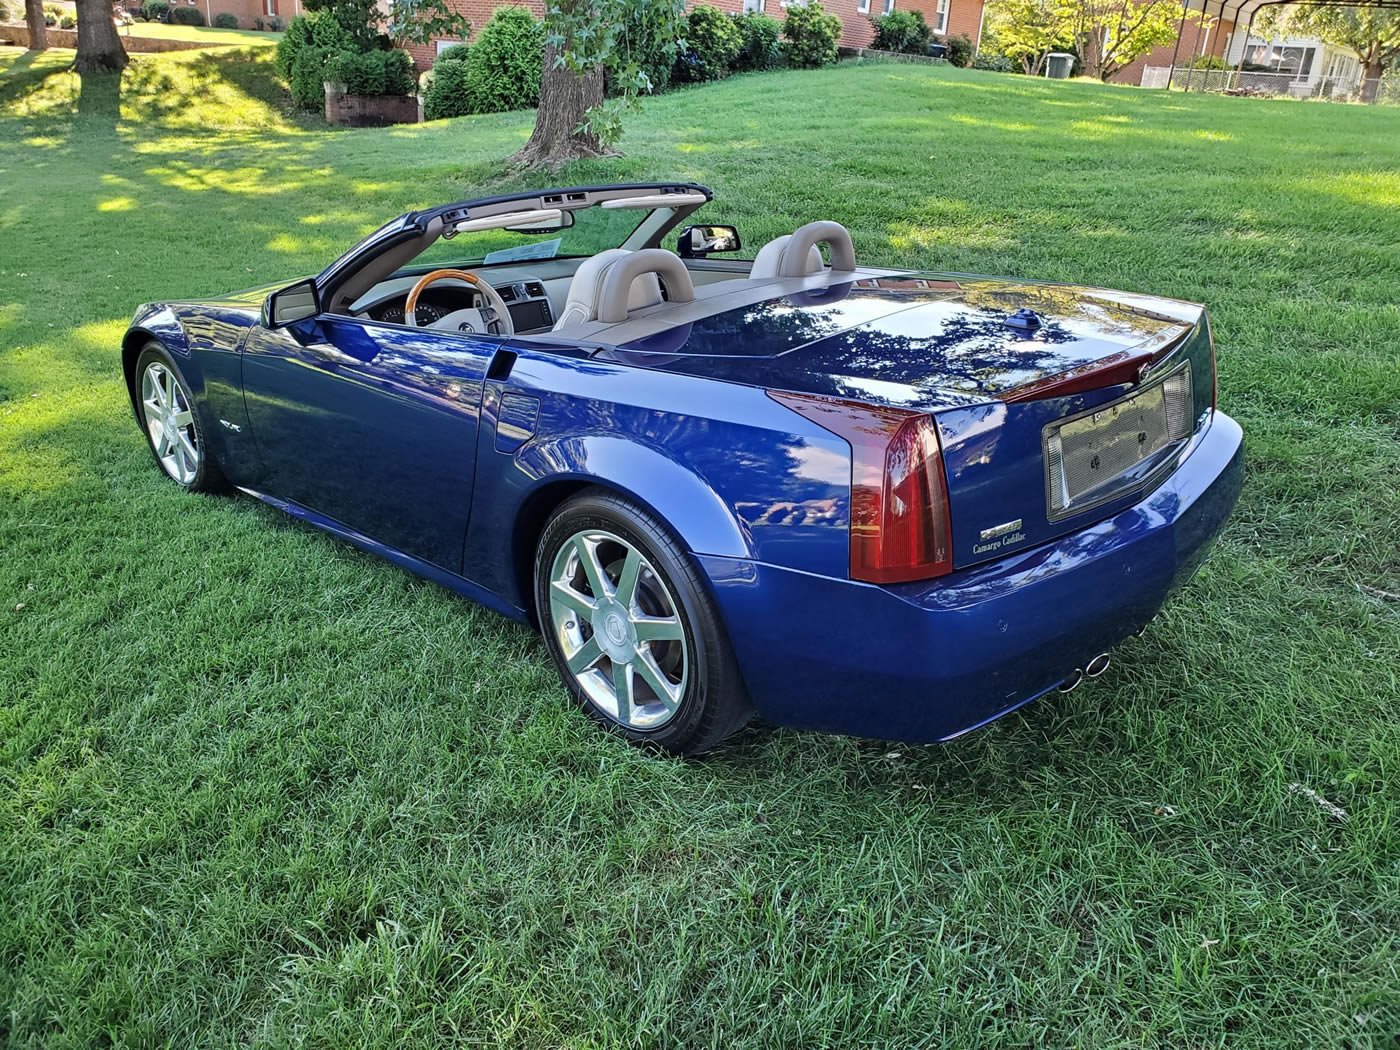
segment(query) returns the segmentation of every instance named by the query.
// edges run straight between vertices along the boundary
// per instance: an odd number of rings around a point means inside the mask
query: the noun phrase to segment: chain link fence
[[[1141,81],[1142,87],[1165,88],[1169,85],[1184,90],[1209,92],[1243,96],[1288,97],[1344,101],[1360,101],[1400,105],[1400,78],[1362,79],[1358,77],[1320,77],[1311,80],[1287,73],[1239,72],[1233,69],[1210,69],[1148,66],[1144,69]]]

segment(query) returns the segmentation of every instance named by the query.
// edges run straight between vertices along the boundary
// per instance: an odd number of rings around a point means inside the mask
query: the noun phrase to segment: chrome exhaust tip
[[[1066,693],[1071,692],[1082,682],[1085,673],[1080,669],[1076,668],[1073,672],[1062,681],[1057,688],[1059,692]]]
[[[1090,678],[1097,678],[1108,670],[1111,662],[1110,657],[1108,653],[1102,653],[1092,659],[1086,666],[1084,670],[1085,675]]]

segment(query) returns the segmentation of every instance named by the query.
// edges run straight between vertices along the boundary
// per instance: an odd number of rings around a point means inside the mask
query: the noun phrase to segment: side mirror
[[[727,225],[693,225],[685,228],[680,235],[678,245],[678,254],[683,258],[695,258],[717,253],[735,252],[741,250],[740,236],[736,227]]]
[[[278,290],[270,294],[264,306],[264,323],[266,327],[275,329],[315,316],[321,312],[318,293],[314,280],[308,279]]]

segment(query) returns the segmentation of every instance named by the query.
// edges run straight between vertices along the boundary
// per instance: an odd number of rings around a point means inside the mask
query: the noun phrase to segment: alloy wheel
[[[591,528],[571,535],[560,547],[553,560],[549,586],[550,620],[566,663],[586,697],[608,717],[631,729],[648,730],[662,726],[674,716],[684,695],[692,662],[680,607],[663,578],[637,547],[611,532]]]
[[[151,361],[144,369],[141,381],[141,395],[145,424],[157,458],[168,475],[182,485],[190,485],[198,474],[201,455],[189,398],[171,368],[161,361]]]

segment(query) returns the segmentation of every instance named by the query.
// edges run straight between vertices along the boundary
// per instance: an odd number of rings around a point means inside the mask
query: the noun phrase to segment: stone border
[[[860,48],[843,46],[838,49],[839,57],[844,60],[875,60],[910,63],[936,64],[951,65],[946,58],[900,52],[892,52],[870,48]]]

